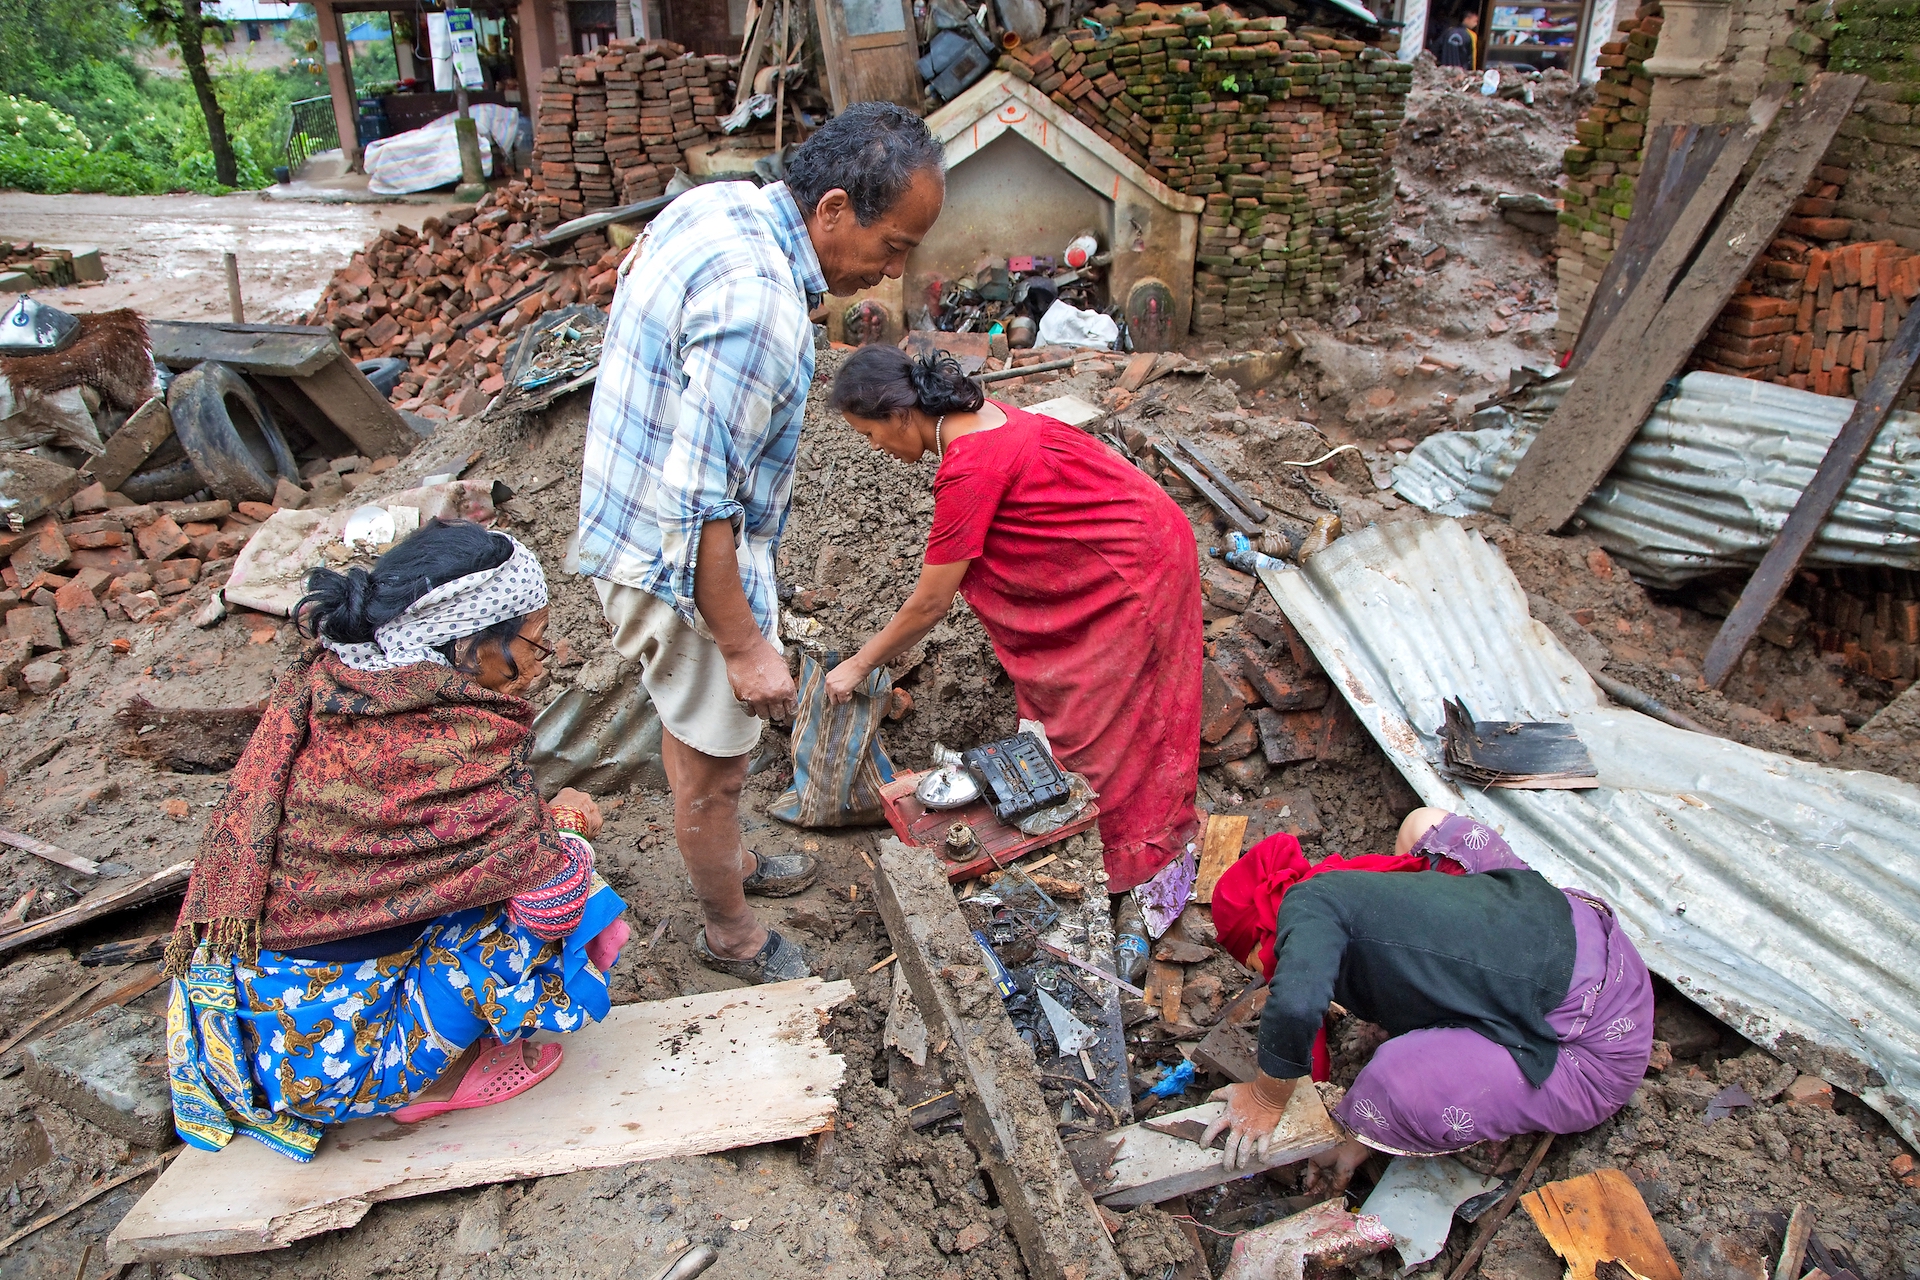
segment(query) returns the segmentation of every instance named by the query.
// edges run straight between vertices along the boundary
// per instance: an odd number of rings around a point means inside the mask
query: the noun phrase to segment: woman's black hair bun
[[[911,363],[908,376],[915,391],[919,407],[926,413],[937,414],[978,411],[985,402],[984,392],[977,383],[967,376],[957,359],[947,352],[936,351],[914,359]]]

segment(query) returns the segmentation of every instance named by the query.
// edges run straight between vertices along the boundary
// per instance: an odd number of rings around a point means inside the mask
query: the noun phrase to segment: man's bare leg
[[[755,867],[752,857],[744,848],[738,817],[738,807],[750,757],[714,757],[692,748],[663,729],[662,754],[674,798],[676,840],[705,916],[707,947],[724,959],[751,959],[767,942],[768,933],[747,903],[742,883]]]

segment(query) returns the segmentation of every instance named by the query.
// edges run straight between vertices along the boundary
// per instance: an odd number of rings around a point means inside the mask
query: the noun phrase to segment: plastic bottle
[[[1123,895],[1115,916],[1115,931],[1114,956],[1117,975],[1125,981],[1136,985],[1146,969],[1150,946],[1143,914],[1131,893]]]

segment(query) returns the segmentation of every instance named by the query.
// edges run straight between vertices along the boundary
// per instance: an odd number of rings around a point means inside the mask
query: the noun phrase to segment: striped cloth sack
[[[836,706],[829,701],[825,677],[837,658],[831,653],[824,665],[803,653],[795,727],[792,737],[794,782],[770,810],[775,818],[801,827],[822,828],[882,824],[885,820],[880,801],[880,787],[893,779],[894,769],[879,739],[881,721],[890,704],[891,676],[885,667],[876,668],[854,691],[849,702]]]

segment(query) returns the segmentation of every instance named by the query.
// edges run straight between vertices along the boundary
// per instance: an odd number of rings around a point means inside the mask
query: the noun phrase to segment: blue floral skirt
[[[489,1033],[508,1043],[538,1030],[569,1033],[606,1016],[610,1006],[606,977],[587,959],[586,944],[625,910],[625,901],[596,875],[580,926],[562,940],[546,941],[512,924],[504,903],[450,913],[433,921],[409,950],[376,959],[341,963],[298,959],[262,949],[255,964],[213,959],[203,945],[186,979],[173,982],[168,1014],[169,1069],[176,1131],[190,1145],[218,1151],[239,1131],[303,1163],[311,1158],[326,1125],[393,1112],[431,1085],[464,1050]]]

